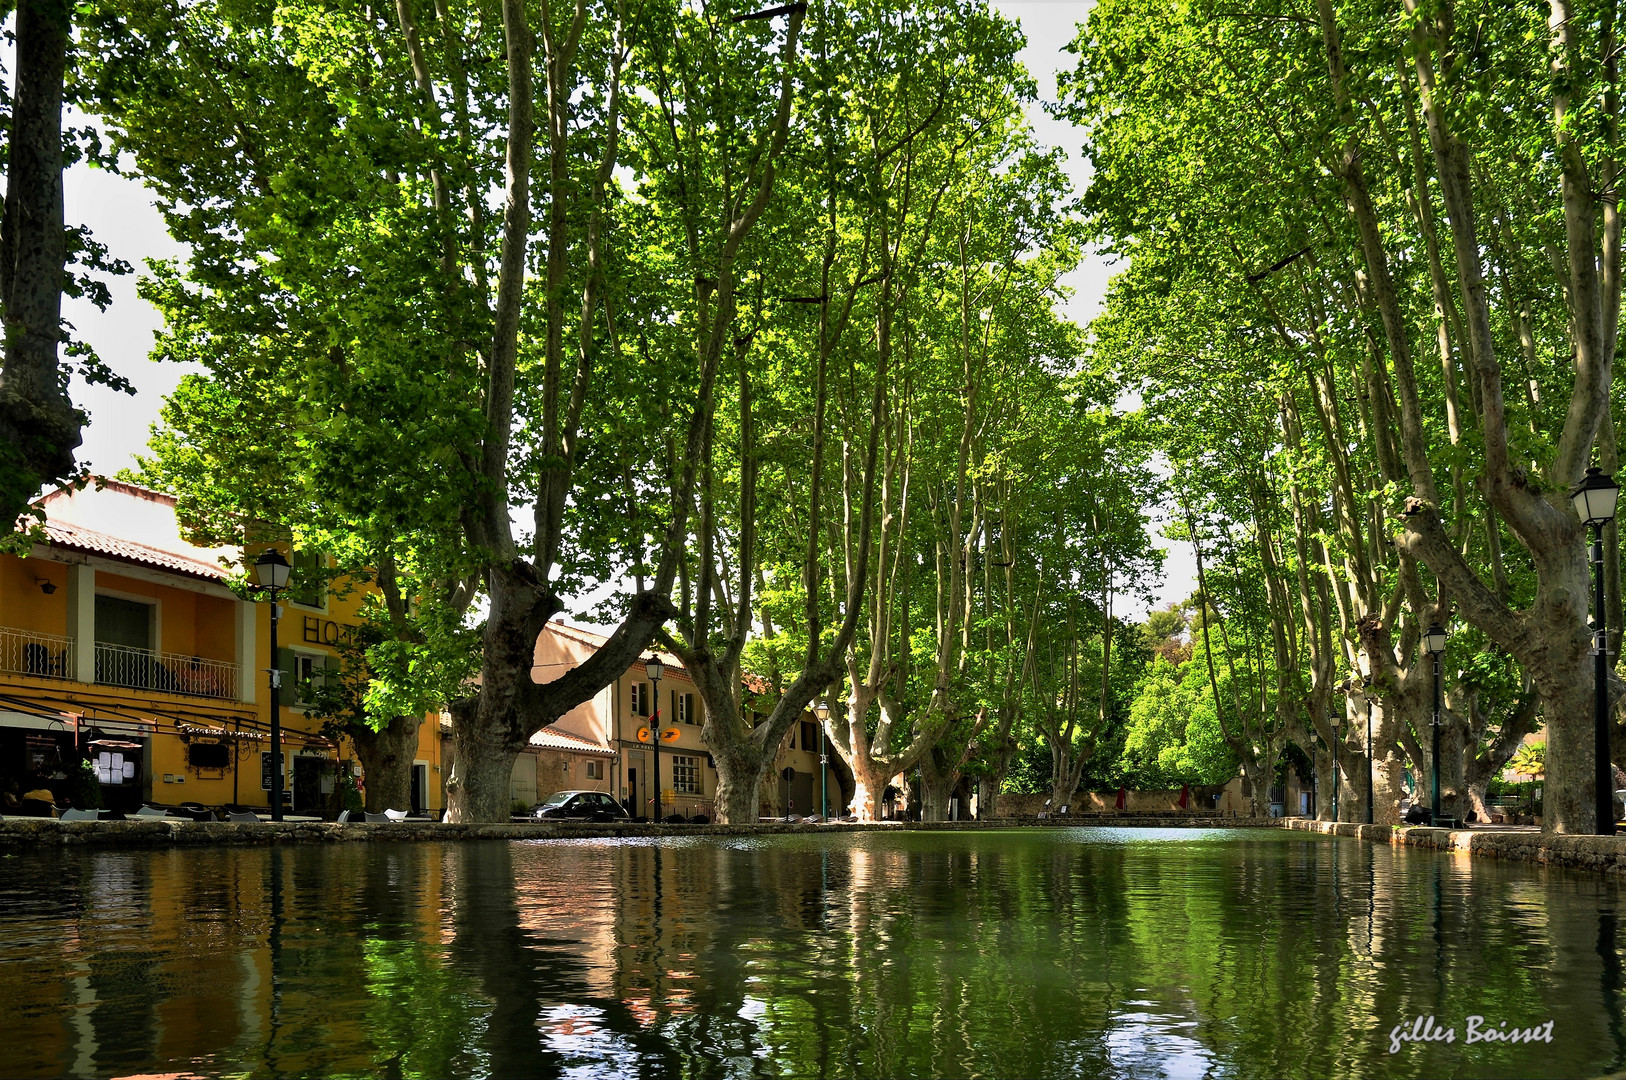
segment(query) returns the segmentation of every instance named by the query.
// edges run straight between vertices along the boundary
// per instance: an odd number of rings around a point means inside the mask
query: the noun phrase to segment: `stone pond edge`
[[[1616,875],[1626,874],[1626,835],[1610,836],[1544,834],[1538,831],[1489,828],[1459,830],[1421,826],[1362,825],[1291,818],[1272,822],[1281,828],[1354,838],[1370,842],[1418,847],[1452,854],[1511,860]]]
[[[1074,827],[1283,828],[1435,850],[1444,853],[1505,859],[1626,876],[1626,835],[1613,837],[1543,834],[1538,832],[1495,829],[1460,830],[1321,822],[1295,818],[1281,819],[1193,817],[1170,815],[1103,815],[1053,820],[1007,819],[984,822],[825,824],[766,822],[745,825],[557,824],[455,824],[421,821],[380,824],[339,824],[318,822],[235,824],[162,819],[95,822],[70,822],[41,818],[0,820],[0,850],[47,846],[137,847],[440,841],[455,840],[538,840],[806,834],[837,831],[969,831],[993,829]]]
[[[1113,817],[1055,820],[1007,819],[984,822],[896,822],[864,824],[763,822],[744,825],[562,824],[458,824],[423,821],[369,824],[341,824],[322,822],[201,823],[180,819],[66,822],[48,818],[8,818],[0,822],[0,849],[45,846],[94,846],[98,847],[203,846],[284,843],[410,842],[415,841],[641,838],[683,836],[742,836],[845,831],[969,831],[993,829],[1099,826],[1131,827],[1238,828],[1272,827],[1280,823],[1269,819],[1236,818],[1228,819],[1165,815],[1126,815]]]

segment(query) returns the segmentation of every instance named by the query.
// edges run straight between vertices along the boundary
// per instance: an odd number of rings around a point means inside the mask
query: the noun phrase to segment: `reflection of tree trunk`
[[[380,731],[360,726],[351,727],[349,734],[364,773],[365,810],[372,813],[381,813],[386,809],[409,809],[412,804],[411,794],[412,766],[417,744],[419,718],[397,715]]]
[[[477,980],[482,995],[493,1003],[484,1038],[489,1058],[488,1075],[500,1077],[559,1075],[561,1062],[542,1048],[536,1025],[545,968],[529,945],[527,932],[520,927],[511,849],[504,843],[463,844],[448,853],[455,900],[453,911],[454,936],[449,953],[455,964]],[[548,987],[552,995],[569,989],[569,980],[561,980],[563,985]]]

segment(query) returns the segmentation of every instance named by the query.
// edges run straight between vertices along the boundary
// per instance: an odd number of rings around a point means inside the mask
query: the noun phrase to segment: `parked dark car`
[[[531,817],[537,819],[569,820],[599,822],[623,821],[628,820],[628,815],[621,805],[607,793],[595,791],[568,790],[554,793],[546,800],[532,807]]]

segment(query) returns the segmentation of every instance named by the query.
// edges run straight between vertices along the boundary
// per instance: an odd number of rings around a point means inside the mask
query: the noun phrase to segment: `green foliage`
[[[340,811],[360,812],[364,810],[364,796],[357,784],[355,776],[350,770],[346,769],[339,772],[336,782],[339,798],[339,807]]]
[[[1128,782],[1140,788],[1171,788],[1186,784],[1223,784],[1237,774],[1237,757],[1222,738],[1205,674],[1195,659],[1176,667],[1161,656],[1154,659],[1137,685],[1121,759]]]
[[[65,791],[58,796],[64,799],[66,805],[79,809],[98,809],[103,807],[102,791],[93,763],[88,760],[80,760],[76,766],[70,766]]]
[[[1542,742],[1522,744],[1509,762],[1509,768],[1514,772],[1526,775],[1539,781],[1545,777],[1545,754],[1546,744]],[[1494,783],[1503,782],[1498,778]]]

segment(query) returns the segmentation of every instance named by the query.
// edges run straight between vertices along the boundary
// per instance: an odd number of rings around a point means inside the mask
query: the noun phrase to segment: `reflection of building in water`
[[[8,1073],[91,1076],[157,1072],[448,1075],[755,1075],[765,1067],[816,1075],[1098,1075],[1154,1069],[1159,1048],[1200,1069],[1247,1075],[1332,1075],[1342,1063],[1387,1060],[1373,1032],[1418,1015],[1458,1024],[1470,1013],[1524,1025],[1556,1019],[1564,1044],[1540,1048],[1553,1073],[1601,1072],[1623,1049],[1618,888],[1608,880],[1322,838],[1140,834],[1116,841],[1034,829],[1019,834],[880,834],[617,841],[359,844],[304,848],[27,854],[0,881],[0,924],[8,929],[0,992],[7,1013]],[[1441,1074],[1454,1058],[1420,1047],[1405,1059],[1423,1075]],[[1512,1048],[1482,1056],[1486,1072],[1521,1073]]]

